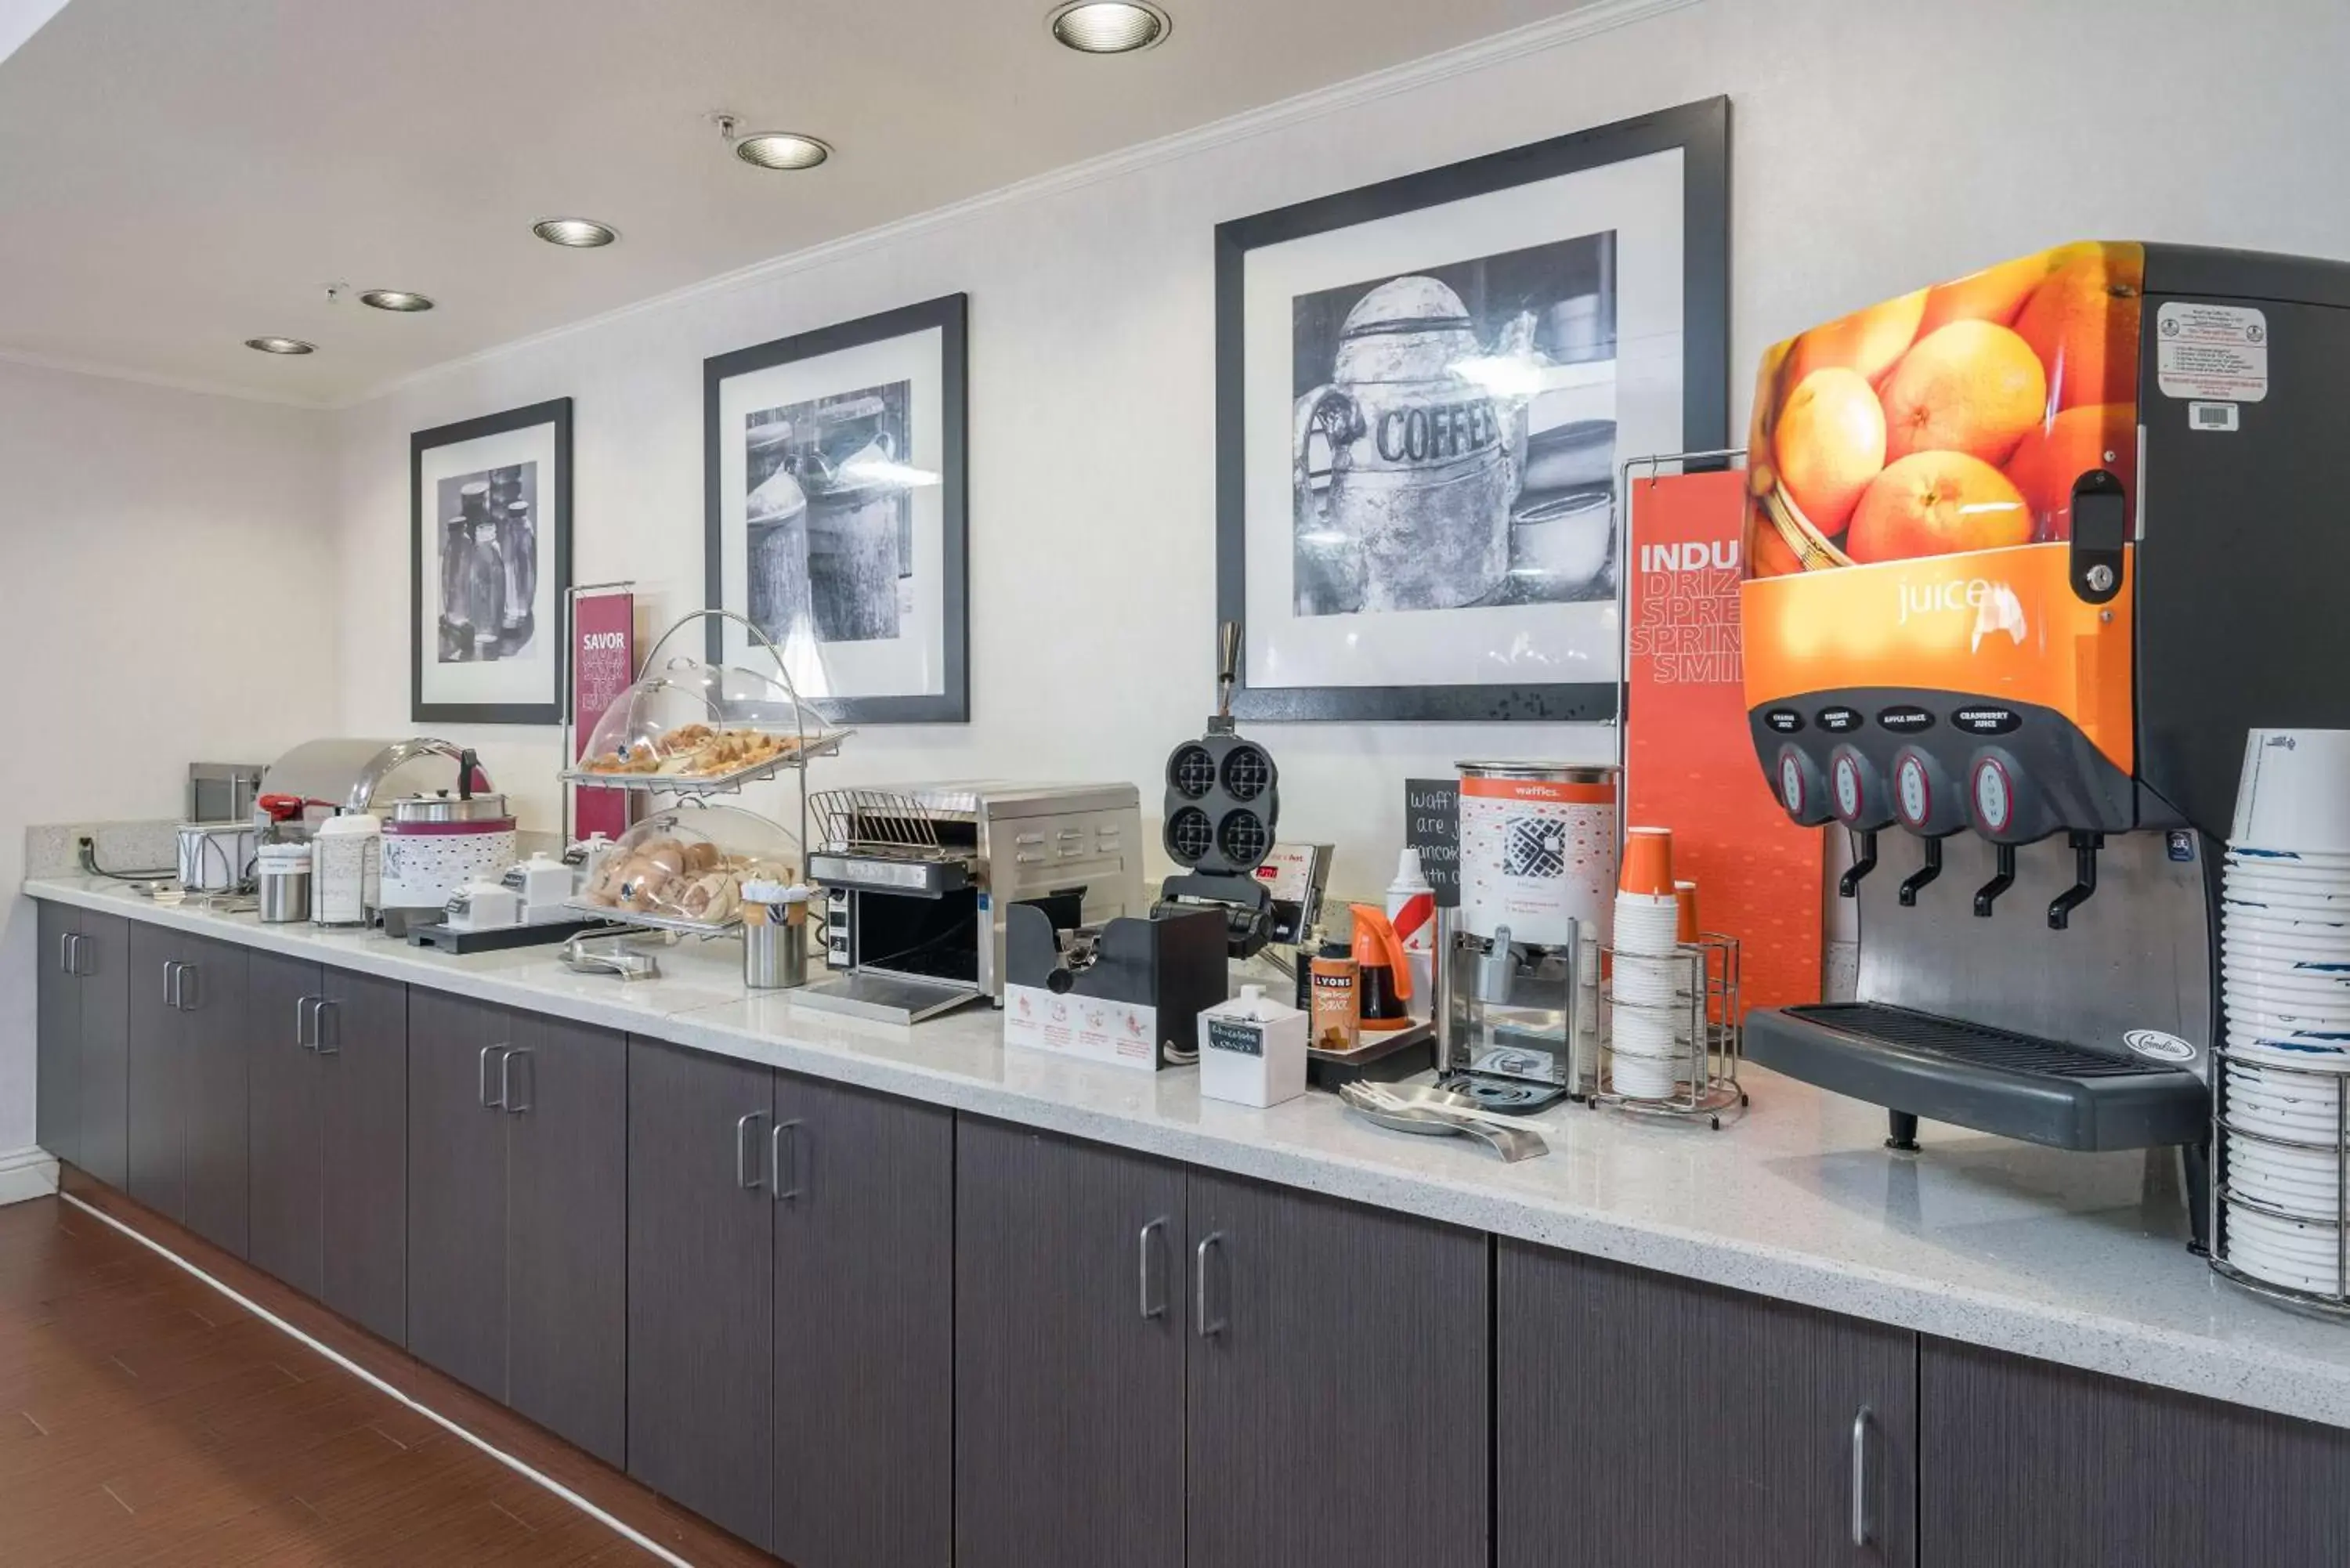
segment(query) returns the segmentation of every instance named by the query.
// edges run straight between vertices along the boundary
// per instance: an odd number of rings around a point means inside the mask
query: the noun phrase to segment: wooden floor
[[[51,1197],[0,1208],[0,1563],[11,1568],[54,1564],[657,1564],[660,1560],[83,1210]],[[342,1333],[372,1347],[372,1358],[332,1336],[330,1315],[224,1255],[190,1260],[416,1398],[575,1490],[695,1563],[771,1562],[654,1500],[650,1493],[345,1324]]]

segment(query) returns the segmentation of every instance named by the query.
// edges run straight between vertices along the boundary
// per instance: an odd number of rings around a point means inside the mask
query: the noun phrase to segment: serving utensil
[[[1548,1154],[1547,1145],[1538,1135],[1523,1128],[1495,1125],[1446,1109],[1388,1099],[1388,1086],[1357,1082],[1341,1085],[1340,1096],[1349,1106],[1376,1125],[1399,1131],[1426,1136],[1466,1136],[1485,1144],[1507,1164]]]

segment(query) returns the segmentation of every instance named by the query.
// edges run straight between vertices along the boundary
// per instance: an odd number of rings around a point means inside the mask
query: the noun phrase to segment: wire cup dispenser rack
[[[2350,1073],[2239,1057],[2223,1044],[2212,1046],[2213,1155],[2219,1169],[2214,1189],[2210,1265],[2214,1272],[2244,1290],[2295,1308],[2333,1318],[2350,1319]],[[2313,1131],[2306,1137],[2287,1137],[2272,1130],[2254,1130],[2231,1116],[2230,1065],[2254,1065],[2264,1079],[2282,1078],[2311,1092],[2312,1100],[2332,1102],[2332,1133]],[[2299,1209],[2283,1204],[2274,1193],[2250,1194],[2236,1185],[2232,1145],[2238,1140],[2332,1166],[2330,1202],[2303,1199]],[[2288,1228],[2307,1241],[2296,1263],[2278,1241],[2264,1243],[2276,1255],[2262,1272],[2254,1273],[2237,1253],[2238,1211]],[[2281,1273],[2307,1282],[2298,1286],[2272,1276]],[[2334,1289],[2324,1289],[2322,1282],[2330,1268]]]
[[[1596,1027],[1595,1039],[1596,1081],[1586,1103],[1644,1116],[1704,1120],[1712,1130],[1743,1116],[1750,1100],[1739,1079],[1742,1035],[1739,939],[1724,934],[1707,932],[1677,946],[1670,956],[1634,955],[1674,969],[1674,1041],[1663,1072],[1667,1075],[1660,1093],[1650,1082],[1636,1082],[1634,1093],[1620,1085],[1615,1036],[1617,950],[1607,943],[1596,946],[1603,964],[1595,980]],[[1658,1069],[1644,1067],[1623,1075],[1638,1080]]]

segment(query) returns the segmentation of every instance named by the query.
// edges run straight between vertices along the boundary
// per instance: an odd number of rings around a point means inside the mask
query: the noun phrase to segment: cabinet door
[[[1928,1568],[2205,1568],[2218,1564],[2259,1564],[2268,1568],[2331,1568],[2350,1560],[2350,1433],[2000,1353],[1928,1339],[1922,1351],[1920,1380],[1920,1555]]]
[[[1861,1568],[1916,1563],[1916,1345],[1910,1332],[1506,1240],[1497,1243],[1496,1523],[1498,1568],[1734,1563],[1758,1568]],[[1856,1442],[1860,1446],[1866,1544],[1854,1544]]]
[[[323,1142],[321,1077],[312,1039],[311,1015],[323,992],[323,972],[317,964],[256,950],[247,957],[247,1011],[249,1043],[249,1204],[247,1261],[311,1297],[322,1297],[324,1282]]]
[[[772,1217],[764,1164],[772,1119],[772,1075],[767,1068],[644,1041],[630,1042],[629,1073],[628,1469],[639,1480],[764,1549],[769,1545],[772,1470]]]
[[[186,1219],[184,1171],[188,1063],[182,1042],[184,1015],[172,1006],[174,968],[181,961],[177,934],[157,926],[136,922],[130,927],[126,1090],[127,1109],[126,1190],[140,1202],[177,1221]]]
[[[406,1257],[408,992],[399,981],[331,969],[322,976],[323,1005],[318,1015],[316,1065],[321,1087],[323,1137],[323,1299],[328,1305],[395,1344],[405,1344]]]
[[[794,1075],[778,1074],[775,1084],[775,1530],[770,1550],[794,1564],[947,1568],[953,1560],[954,1126],[951,1112]]]
[[[624,1035],[536,1015],[520,1021],[508,1083],[508,1403],[515,1409],[616,1467],[624,1464],[626,1430],[627,1054]]]
[[[412,1355],[495,1399],[505,1398],[506,1289],[506,1118],[494,1107],[496,1054],[511,1044],[508,1014],[500,1009],[420,987],[409,999],[407,1345]]]
[[[965,1117],[958,1122],[955,1256],[955,1561],[959,1568],[1180,1568],[1184,1562],[1184,1372],[1189,1314],[1180,1248],[1187,1204],[1181,1168],[1133,1155]],[[1314,1456],[1284,1456],[1293,1494],[1315,1483]]]
[[[1189,1359],[1189,1563],[1191,1568],[1248,1568],[1273,1562],[1301,1568],[1482,1568],[1489,1563],[1490,1241],[1484,1235],[1198,1170],[1190,1177],[1190,1274],[1197,1318]]]
[[[182,938],[186,969],[182,984],[183,1041],[187,1067],[185,1205],[188,1227],[231,1252],[244,1257],[248,1245],[249,1092],[246,990],[248,950],[208,938]]]
[[[73,945],[79,929],[76,909],[45,900],[36,902],[36,1134],[38,1146],[59,1160],[80,1163],[80,981],[75,967]]]
[[[128,1189],[127,1116],[130,991],[130,923],[123,917],[81,911],[79,922],[79,1022],[78,1150],[75,1161],[89,1175],[119,1189]]]

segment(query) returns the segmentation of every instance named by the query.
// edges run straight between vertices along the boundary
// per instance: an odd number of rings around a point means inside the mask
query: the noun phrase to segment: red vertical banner
[[[1746,474],[1731,471],[1635,480],[1627,497],[1629,552],[1626,821],[1671,828],[1675,876],[1697,882],[1701,926],[1740,940],[1744,1006],[1774,1006],[1820,1000],[1822,950],[1820,894],[1825,845],[1817,830],[1794,826],[1774,800],[1756,757],[1744,701],[1740,619]]]
[[[574,602],[572,622],[572,677],[576,715],[575,762],[586,755],[598,722],[634,680],[634,595],[622,592],[581,597]],[[575,789],[575,829],[580,839],[598,831],[615,838],[627,829],[629,819],[629,794],[624,790],[586,787]]]

